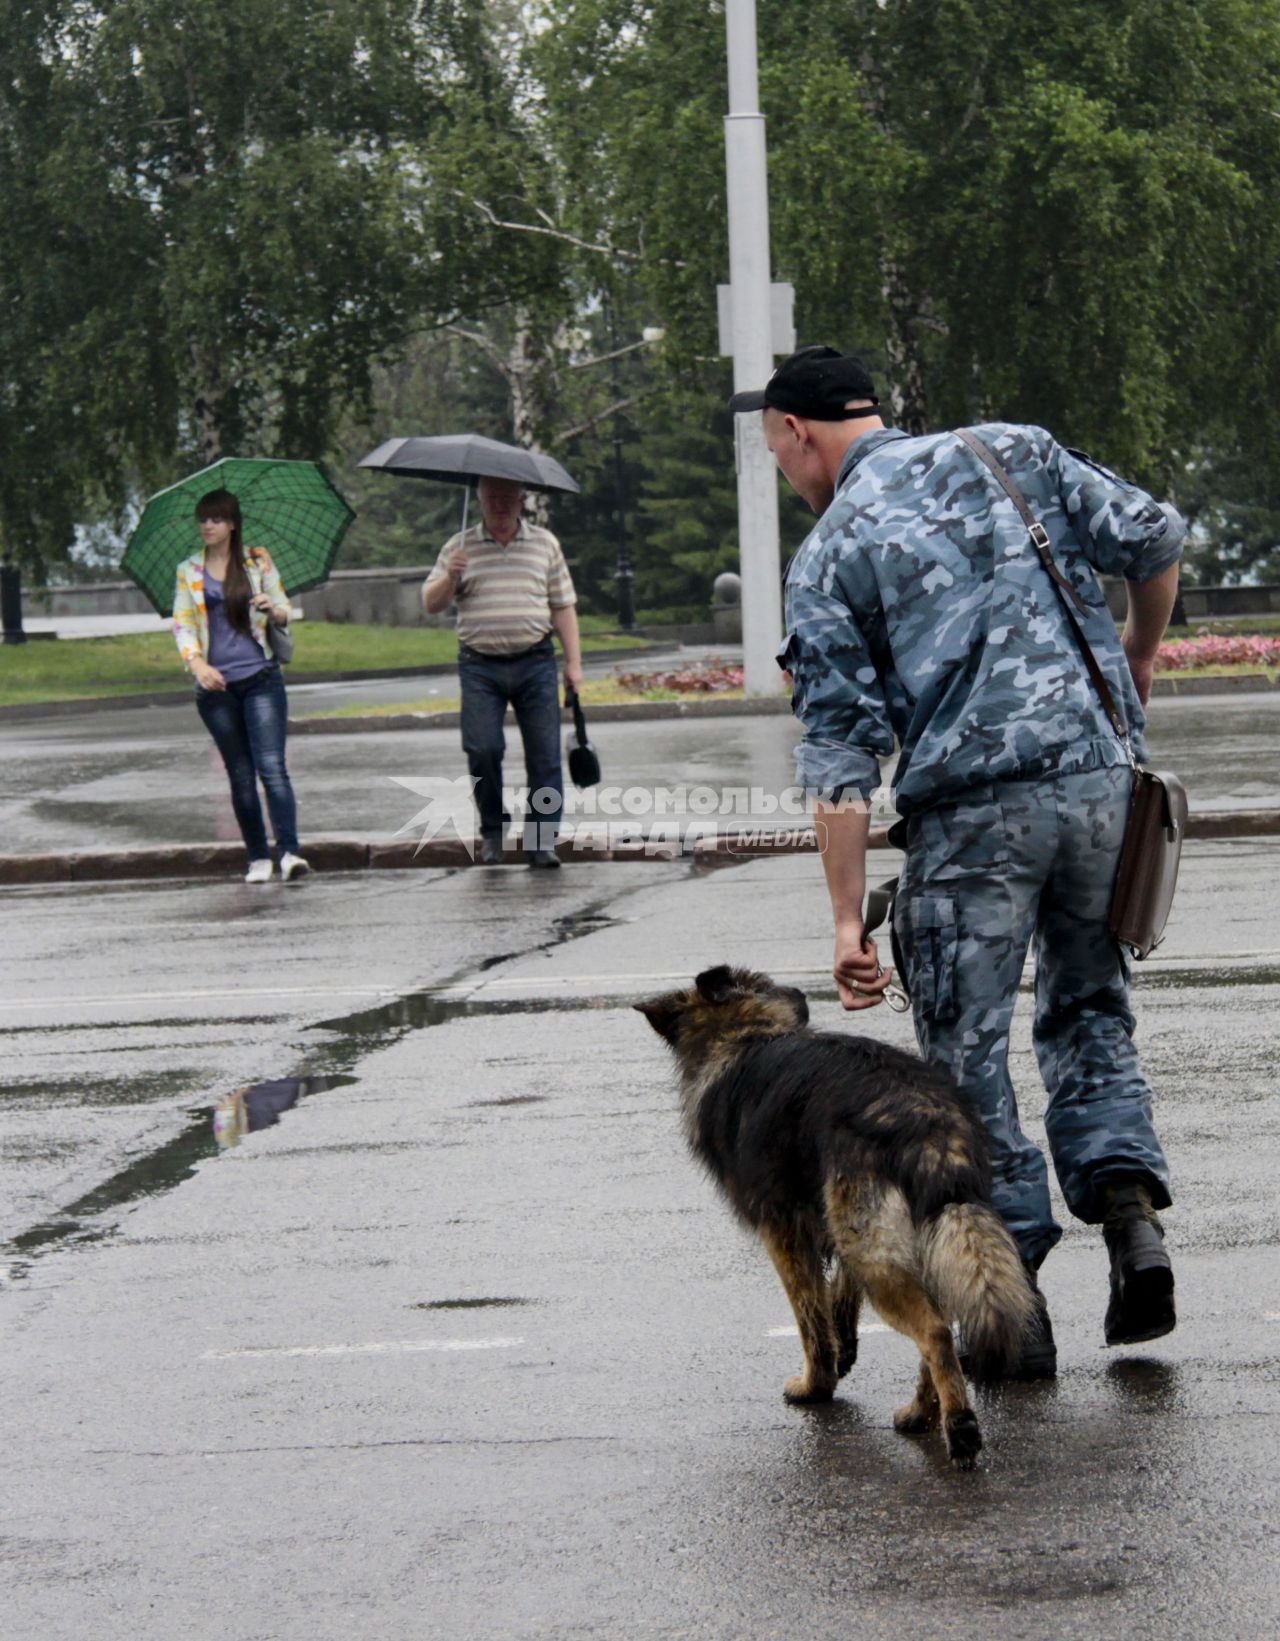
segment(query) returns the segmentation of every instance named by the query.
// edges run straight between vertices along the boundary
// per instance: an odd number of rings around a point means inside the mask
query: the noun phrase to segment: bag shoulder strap
[[[1013,502],[1023,520],[1043,566],[1053,582],[1088,673],[1108,718],[1124,746],[1128,748],[1128,727],[1076,614],[1087,615],[1087,608],[1076,590],[1058,567],[1050,549],[1050,539],[1046,528],[1035,516],[1024,495],[990,448],[971,429],[957,430],[956,435],[990,470]]]

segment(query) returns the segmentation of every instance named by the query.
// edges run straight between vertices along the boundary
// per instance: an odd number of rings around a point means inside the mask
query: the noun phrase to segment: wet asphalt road
[[[77,719],[0,722],[0,854],[237,839],[222,763],[190,706],[122,709]],[[294,737],[288,759],[299,800],[302,835],[390,836],[412,816],[418,803],[393,777],[457,777],[464,768],[456,729]],[[1280,692],[1158,700],[1151,709],[1151,757],[1180,771],[1196,811],[1274,808],[1280,804]],[[600,724],[593,732],[609,785],[729,784],[780,792],[793,782],[794,722],[786,716]],[[511,734],[507,779],[522,781],[518,736]],[[299,689],[292,710],[301,711]]]
[[[1167,1224],[1177,1263],[1181,1325],[1172,1337],[1127,1353],[1103,1349],[1104,1265],[1098,1233],[1073,1223],[1043,1273],[1062,1352],[1056,1386],[1005,1388],[980,1402],[988,1453],[977,1474],[952,1473],[936,1441],[895,1436],[889,1420],[913,1379],[912,1347],[875,1327],[830,1409],[787,1409],[779,1390],[799,1357],[785,1300],[761,1252],[733,1223],[681,1150],[666,1052],[629,1002],[720,957],[794,974],[812,993],[817,1024],[835,1024],[824,895],[813,859],[781,858],[695,877],[684,863],[568,868],[549,880],[520,869],[323,879],[257,896],[238,883],[7,892],[0,1181],[12,1202],[0,1303],[6,1362],[0,1609],[17,1637],[502,1638],[1080,1637],[1269,1637],[1280,1619],[1280,1291],[1275,1007],[1280,999],[1280,844],[1264,841],[1191,845],[1171,940],[1140,974],[1140,1030],[1176,1184]],[[333,1080],[231,1151],[215,1152],[208,1108],[235,1083],[301,1071]],[[1033,1132],[1041,1109],[1024,1010],[1011,1045],[1014,1071]],[[906,1043],[910,1027],[879,1010],[863,1028]]]

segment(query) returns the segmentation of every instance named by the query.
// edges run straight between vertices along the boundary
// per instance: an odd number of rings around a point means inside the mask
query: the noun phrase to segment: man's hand
[[[464,546],[458,546],[451,554],[448,561],[448,572],[456,584],[460,580],[466,568],[468,560],[466,551]]]
[[[833,971],[841,1004],[847,1010],[857,1010],[877,1006],[892,979],[892,969],[879,974],[879,960],[875,943],[865,936],[863,923],[860,919],[837,923],[836,929]]]
[[[584,680],[584,671],[581,663],[572,663],[566,660],[564,670],[564,675],[566,688],[576,694],[580,689]]]

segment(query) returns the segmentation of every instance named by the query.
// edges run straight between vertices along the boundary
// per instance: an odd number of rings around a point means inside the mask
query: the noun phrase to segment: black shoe
[[[1035,1296],[1036,1307],[1031,1326],[1023,1342],[1018,1359],[1011,1367],[1001,1372],[981,1370],[962,1346],[959,1355],[962,1371],[969,1377],[986,1384],[1007,1380],[1024,1382],[1056,1378],[1056,1348],[1046,1302],[1037,1282],[1035,1267],[1024,1260],[1024,1271]]]
[[[527,857],[527,863],[530,868],[557,869],[562,865],[557,853],[551,849],[539,849],[529,853]]]
[[[504,844],[502,838],[482,838],[479,859],[479,863],[483,865],[501,865],[504,860]]]
[[[1106,1345],[1135,1344],[1165,1336],[1176,1327],[1173,1274],[1162,1231],[1145,1186],[1139,1185],[1113,1186],[1108,1194],[1108,1205],[1104,1225],[1104,1235],[1110,1256],[1110,1297],[1104,1324]]]

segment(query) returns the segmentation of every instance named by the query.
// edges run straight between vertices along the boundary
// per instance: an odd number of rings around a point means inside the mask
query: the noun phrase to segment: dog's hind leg
[[[837,1352],[821,1250],[816,1238],[800,1230],[784,1232],[775,1226],[761,1226],[760,1237],[776,1269],[792,1307],[804,1351],[805,1372],[785,1382],[784,1397],[794,1403],[830,1401],[837,1382]]]
[[[915,1400],[903,1408],[894,1422],[899,1430],[921,1429],[912,1422],[921,1408],[925,1376],[932,1381],[949,1457],[961,1468],[971,1468],[982,1444],[977,1418],[969,1403],[949,1326],[913,1273],[881,1266],[866,1275],[867,1296],[885,1322],[914,1341],[923,1356],[921,1382]]]
[[[913,1401],[905,1405],[896,1412],[893,1425],[897,1431],[904,1434],[918,1434],[936,1429],[940,1421],[940,1405],[931,1370],[927,1362],[922,1357],[916,1393]]]
[[[855,1278],[846,1263],[837,1255],[829,1286],[830,1311],[837,1342],[837,1377],[844,1377],[856,1362],[858,1339],[858,1318],[861,1300],[861,1291]]]

